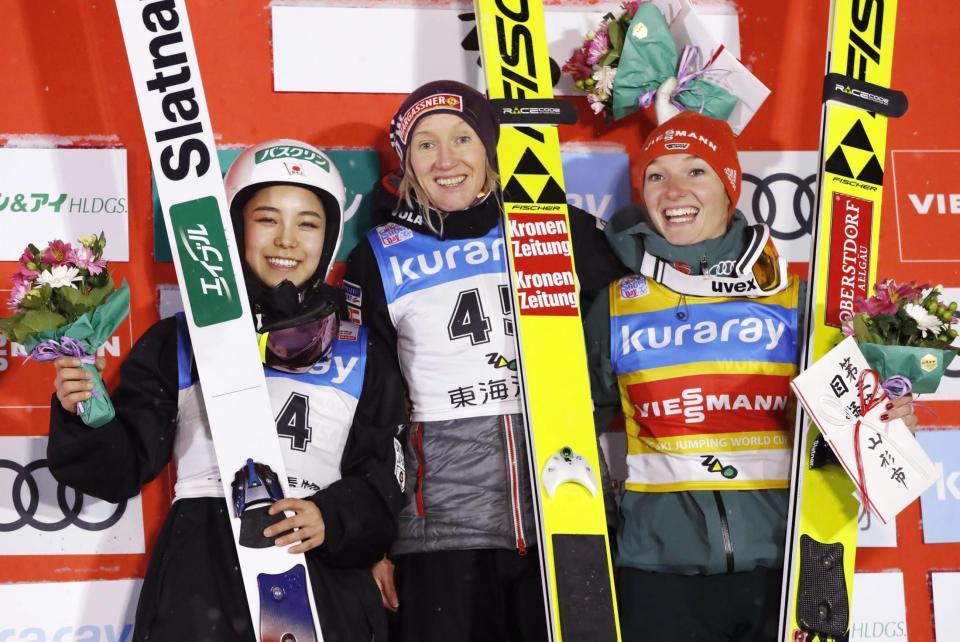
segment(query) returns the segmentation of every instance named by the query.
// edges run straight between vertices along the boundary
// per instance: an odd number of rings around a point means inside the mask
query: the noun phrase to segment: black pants
[[[697,575],[691,576],[646,572],[624,567],[620,572],[618,584],[620,621],[623,642],[774,642],[777,638],[782,570],[759,568],[749,572],[709,576]]]
[[[240,572],[226,505],[222,498],[190,498],[177,500],[172,506],[155,545],[141,592],[132,640],[136,642],[256,642]],[[324,642],[381,642],[387,639],[387,625],[378,591],[369,568],[343,569],[330,567],[308,555],[307,561]]]
[[[522,557],[515,551],[501,549],[445,551],[397,556],[394,561],[396,565],[396,581],[400,606],[391,630],[391,642],[543,642],[546,638],[545,614],[538,557],[533,551]]]

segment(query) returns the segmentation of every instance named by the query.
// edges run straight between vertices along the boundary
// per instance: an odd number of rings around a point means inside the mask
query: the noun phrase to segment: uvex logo
[[[846,75],[862,80],[866,80],[868,60],[877,65],[881,64],[881,54],[880,50],[882,39],[884,0],[854,0],[851,4],[851,19],[854,27],[849,34]]]
[[[757,288],[756,281],[752,278],[746,281],[738,281],[732,282],[715,280],[711,282],[712,291],[721,294],[731,294],[747,292]]]

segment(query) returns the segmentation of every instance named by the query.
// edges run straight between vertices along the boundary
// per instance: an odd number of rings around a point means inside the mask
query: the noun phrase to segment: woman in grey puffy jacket
[[[483,95],[456,81],[436,81],[419,88],[406,98],[390,124],[390,137],[402,168],[386,177],[375,190],[375,207],[384,222],[369,232],[349,258],[344,288],[353,319],[369,327],[373,338],[398,354],[398,384],[406,387],[412,424],[405,437],[407,494],[391,556],[375,569],[386,607],[397,611],[397,634],[402,641],[495,640],[541,641],[546,637],[538,556],[526,552],[536,541],[516,366],[513,320],[495,165],[498,126],[492,107]],[[582,291],[597,290],[618,274],[616,262],[590,215],[571,207],[571,226]]]

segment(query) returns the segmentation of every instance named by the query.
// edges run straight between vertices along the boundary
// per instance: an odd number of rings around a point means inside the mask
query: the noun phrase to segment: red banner
[[[873,202],[839,193],[833,195],[831,223],[830,252],[825,319],[827,325],[840,327],[842,322],[853,316],[855,299],[868,296],[868,283],[870,259],[870,235],[873,212]]]

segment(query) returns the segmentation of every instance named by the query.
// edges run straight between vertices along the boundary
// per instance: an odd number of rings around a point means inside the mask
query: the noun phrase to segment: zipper
[[[727,573],[733,573],[735,568],[734,554],[727,516],[723,502],[719,491],[713,491],[714,496],[718,511],[722,536],[726,558],[727,566]]]
[[[686,321],[689,315],[686,294],[679,294],[678,301],[674,312],[676,317],[680,321]]]
[[[517,549],[520,556],[525,556],[527,552],[523,534],[522,513],[520,504],[519,469],[511,415],[503,415],[507,445],[508,467],[511,503],[513,518],[514,532]]]
[[[414,425],[411,436],[411,440],[413,448],[417,461],[417,476],[415,496],[418,516],[424,519],[425,515],[425,507],[423,497],[423,488],[425,473],[425,458],[423,450],[423,425],[421,421]]]

